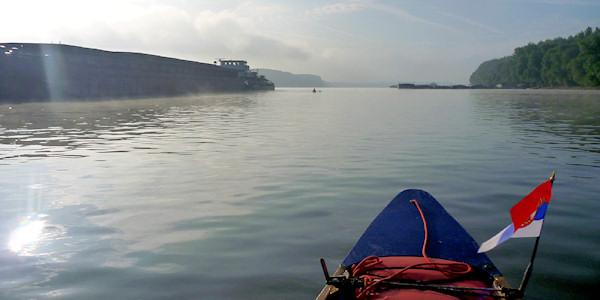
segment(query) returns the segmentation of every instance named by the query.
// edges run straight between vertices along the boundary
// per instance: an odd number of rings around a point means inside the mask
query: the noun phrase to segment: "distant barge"
[[[189,61],[146,54],[125,52],[114,52],[60,44],[8,43],[0,43],[0,103],[9,102],[62,100],[81,100],[111,98],[130,98],[176,96],[206,92],[219,92],[261,90],[274,90],[274,84],[263,76],[251,71],[245,60],[219,60],[218,65]]]
[[[439,85],[435,83],[427,84],[402,83],[399,83],[399,84],[391,86],[392,88],[405,89],[487,89],[491,87],[487,87],[479,85],[472,86],[460,85]]]

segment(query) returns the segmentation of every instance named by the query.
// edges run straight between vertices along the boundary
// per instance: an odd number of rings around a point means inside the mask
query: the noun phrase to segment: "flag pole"
[[[534,260],[535,258],[539,242],[539,240],[541,236],[541,228],[540,230],[540,234],[536,239],[529,265],[528,266],[525,272],[520,286],[518,290],[518,291],[522,297],[524,294],[525,289],[530,278],[532,273]],[[555,179],[555,171],[554,170],[551,176],[550,179],[553,182]]]

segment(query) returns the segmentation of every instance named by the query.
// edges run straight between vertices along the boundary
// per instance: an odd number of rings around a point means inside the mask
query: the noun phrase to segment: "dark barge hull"
[[[271,90],[275,88],[263,78],[249,78],[239,77],[236,71],[226,69],[215,65],[138,53],[107,51],[60,44],[0,43],[0,103],[7,102],[77,100],[112,98],[131,98],[175,96],[208,92],[223,92],[251,90]]]

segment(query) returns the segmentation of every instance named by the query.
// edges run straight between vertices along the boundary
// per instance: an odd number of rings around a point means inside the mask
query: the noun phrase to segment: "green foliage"
[[[504,87],[519,87],[523,88],[538,87],[579,86],[583,87],[600,86],[600,28],[592,30],[589,26],[586,30],[574,36],[543,41],[536,44],[530,43],[523,47],[515,48],[513,55],[484,62],[477,69],[470,77],[470,82],[472,86],[479,85],[494,87],[500,84]]]

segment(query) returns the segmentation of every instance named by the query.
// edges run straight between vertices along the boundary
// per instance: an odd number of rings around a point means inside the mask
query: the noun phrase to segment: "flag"
[[[554,174],[551,179],[543,183],[535,189],[518,203],[512,207],[510,211],[512,223],[493,237],[482,244],[477,253],[489,251],[510,238],[538,237],[541,233],[542,226],[544,218],[551,196],[552,183],[554,179]]]

